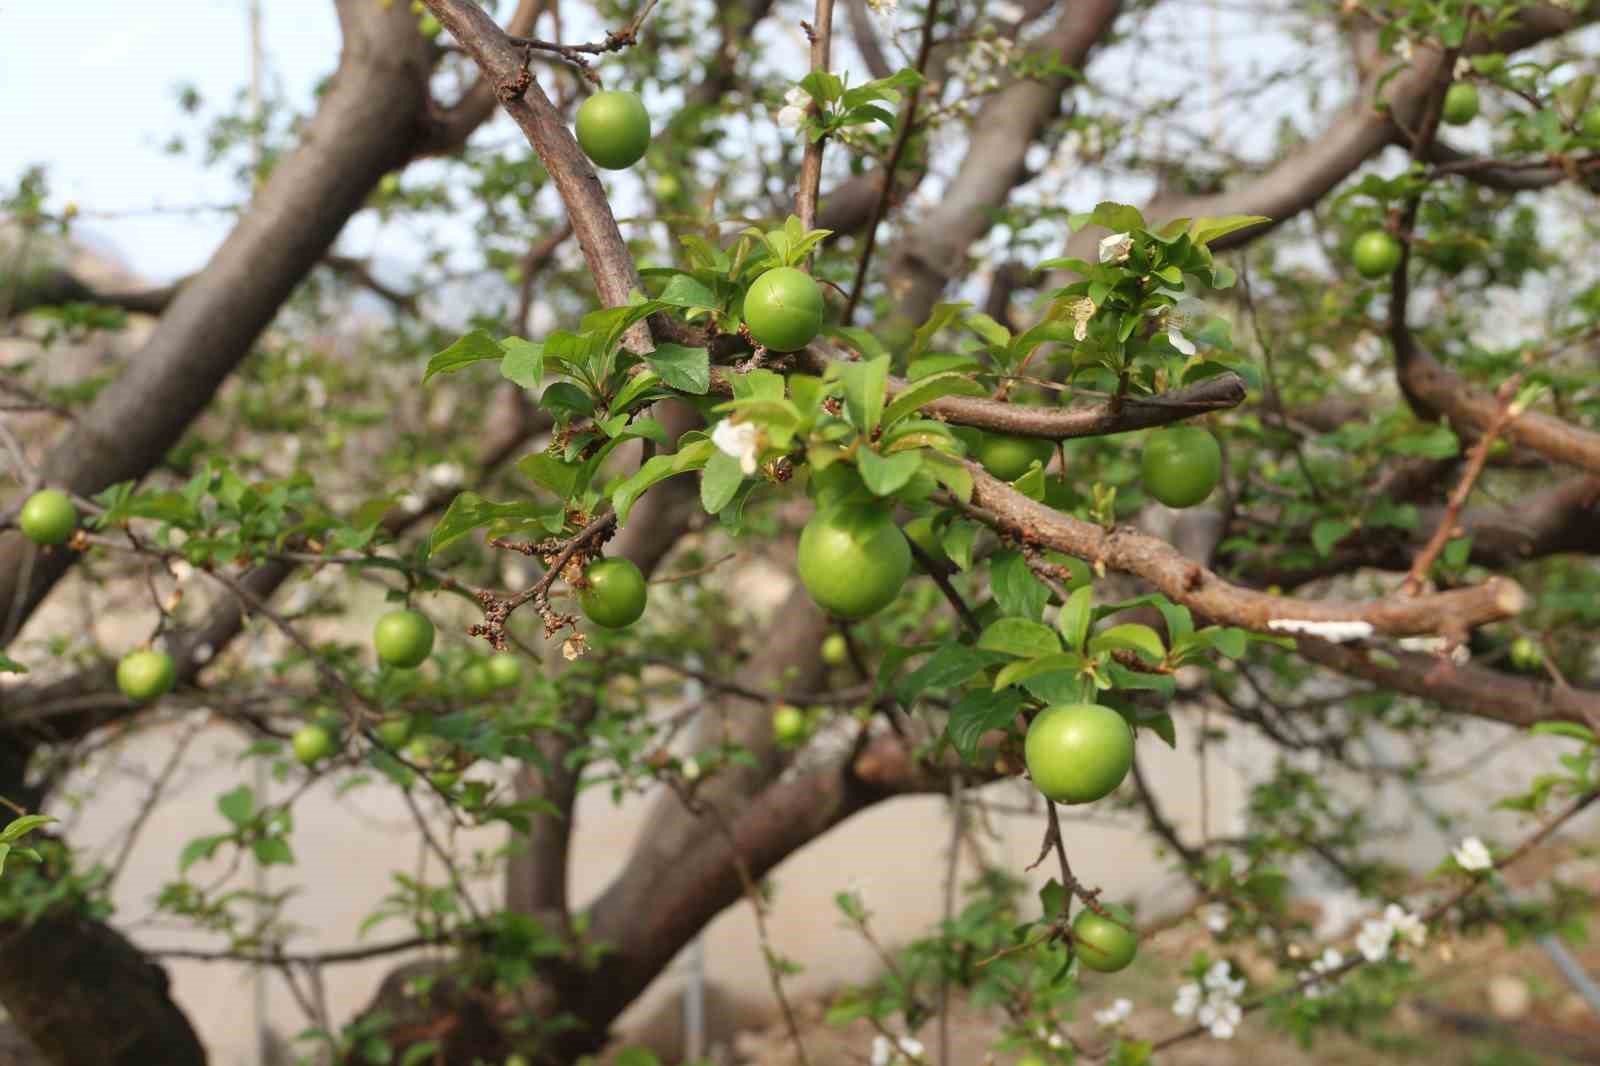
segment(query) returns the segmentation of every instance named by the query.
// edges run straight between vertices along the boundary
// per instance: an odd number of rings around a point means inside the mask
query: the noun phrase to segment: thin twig
[[[803,230],[808,232],[814,227],[826,136],[808,140],[804,150],[796,195],[796,211]],[[830,64],[834,0],[816,0],[814,20],[812,24],[803,24],[810,39],[810,68],[813,73],[827,72]]]

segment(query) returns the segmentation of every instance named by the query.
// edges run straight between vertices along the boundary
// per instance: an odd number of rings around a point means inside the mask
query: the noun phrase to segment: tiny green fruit
[[[803,739],[807,732],[807,725],[804,713],[799,708],[785,704],[775,708],[772,717],[772,725],[775,738],[780,745],[791,746]]]
[[[797,569],[802,582],[815,602],[838,617],[852,620],[867,617],[893,602],[911,571],[912,556],[905,537],[883,508],[866,504],[843,504],[816,513],[801,531],[797,554]]]
[[[522,667],[520,659],[515,655],[505,652],[493,654],[488,660],[487,667],[495,687],[501,689],[513,687],[521,683],[522,677]]]
[[[823,324],[824,306],[820,288],[809,275],[793,267],[778,267],[762,273],[750,286],[744,300],[744,319],[752,336],[759,344],[774,351],[787,352],[803,348],[817,336]]]
[[[1391,274],[1400,261],[1401,249],[1399,242],[1389,233],[1379,228],[1362,233],[1352,245],[1352,259],[1358,272],[1365,278],[1376,279]]]
[[[427,776],[434,787],[441,791],[447,792],[453,789],[460,780],[460,772],[453,770],[438,770],[432,772]]]
[[[1118,904],[1106,904],[1101,907],[1111,917],[1106,917],[1087,909],[1081,910],[1072,923],[1073,939],[1077,956],[1084,967],[1100,972],[1115,972],[1123,969],[1131,963],[1137,951],[1138,939],[1131,913]]]
[[[168,653],[145,649],[132,652],[120,659],[116,673],[119,690],[128,698],[141,703],[153,701],[172,689],[176,679],[175,663]]]
[[[1066,804],[1083,804],[1103,798],[1118,787],[1132,766],[1134,747],[1133,732],[1119,713],[1102,705],[1082,703],[1053,705],[1040,712],[1029,726],[1024,745],[1025,762],[1035,787],[1051,801]]]
[[[1179,508],[1192,506],[1207,498],[1221,479],[1221,451],[1216,439],[1204,428],[1189,426],[1180,426],[1154,431],[1146,441],[1141,458],[1142,479],[1145,490],[1168,507]]]
[[[312,766],[332,753],[335,747],[332,735],[322,726],[313,724],[302,727],[294,733],[291,739],[291,746],[297,760],[307,767]]]
[[[398,750],[405,746],[411,737],[413,726],[412,719],[408,716],[383,719],[374,729],[375,736],[386,747],[392,750]]]
[[[1444,99],[1442,117],[1444,122],[1451,125],[1465,125],[1477,116],[1479,109],[1479,95],[1475,86],[1466,82],[1458,82],[1451,85]]]
[[[43,489],[31,495],[23,505],[18,516],[18,526],[28,539],[39,545],[56,545],[68,540],[76,528],[78,517],[76,509],[68,495],[57,489]]]
[[[495,691],[496,685],[487,663],[483,661],[475,661],[464,669],[461,676],[464,689],[469,697],[475,700],[484,700]]]
[[[1518,637],[1512,643],[1510,649],[1510,657],[1513,664],[1518,670],[1529,671],[1537,669],[1543,664],[1544,658],[1539,646],[1527,637]]]
[[[650,142],[651,131],[649,114],[637,94],[621,91],[602,91],[592,95],[580,106],[576,119],[577,140],[585,153],[596,165],[605,169],[620,170],[630,167],[642,158]]]
[[[646,583],[638,567],[629,559],[609,556],[591,563],[584,572],[585,586],[578,591],[578,598],[583,611],[590,621],[605,628],[623,628],[635,622],[644,612],[647,600]]]
[[[825,638],[821,646],[821,658],[826,665],[834,667],[843,666],[848,660],[848,644],[844,636],[839,633],[832,633]]]
[[[1052,441],[1040,438],[1032,438],[988,433],[983,435],[975,457],[992,476],[1010,483],[1025,474],[1035,459],[1042,464],[1048,464],[1054,448]]]
[[[442,25],[436,17],[430,13],[421,17],[418,24],[419,32],[426,38],[430,40],[435,39],[442,32]]]
[[[381,617],[375,625],[373,640],[379,660],[388,665],[400,668],[413,668],[425,661],[431,652],[435,637],[433,624],[426,616],[415,610],[405,609],[390,612]]]

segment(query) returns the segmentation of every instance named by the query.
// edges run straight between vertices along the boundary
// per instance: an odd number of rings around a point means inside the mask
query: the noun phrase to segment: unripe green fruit
[[[1512,643],[1510,650],[1510,655],[1513,665],[1520,670],[1529,671],[1539,668],[1543,663],[1543,654],[1538,645],[1526,637],[1518,637]]]
[[[32,494],[23,505],[18,516],[18,527],[28,539],[39,545],[56,545],[68,540],[76,528],[78,517],[76,509],[68,495],[57,489],[44,489]]]
[[[515,655],[504,651],[491,656],[486,665],[496,688],[509,688],[518,685],[522,679],[522,667],[520,659]]]
[[[1475,86],[1465,82],[1458,82],[1450,86],[1444,99],[1442,117],[1444,122],[1451,125],[1464,125],[1477,116],[1479,108],[1479,95]]]
[[[476,700],[483,700],[492,694],[496,687],[487,663],[480,660],[472,663],[464,669],[461,676],[464,689],[470,698]]]
[[[1385,230],[1368,230],[1356,239],[1352,247],[1352,260],[1358,272],[1365,278],[1376,279],[1391,274],[1400,261],[1401,248],[1397,240]]]
[[[1137,951],[1138,941],[1131,913],[1118,904],[1105,904],[1102,908],[1112,917],[1106,918],[1087,909],[1081,910],[1072,923],[1074,944],[1077,957],[1084,967],[1100,972],[1114,972],[1123,969],[1131,963]]]
[[[1007,482],[1013,481],[1025,474],[1035,460],[1047,465],[1053,452],[1053,443],[1047,439],[984,433],[975,457],[992,476]]]
[[[442,32],[442,25],[435,16],[430,13],[423,16],[418,23],[419,32],[426,38],[430,40],[434,39]]]
[[[387,613],[377,621],[374,631],[374,644],[379,660],[388,665],[400,668],[413,668],[425,661],[431,652],[434,641],[434,628],[430,620],[418,611],[407,609]]]
[[[438,790],[447,792],[453,789],[459,781],[461,772],[452,770],[440,770],[432,772],[428,775],[430,781]]]
[[[312,766],[332,753],[335,745],[332,737],[326,729],[319,725],[307,725],[296,731],[291,738],[291,746],[297,760],[307,767]]]
[[[647,601],[646,583],[638,567],[630,559],[611,557],[592,562],[584,572],[586,586],[578,591],[579,604],[590,621],[605,628],[622,628],[632,624],[643,614]]]
[[[825,638],[821,646],[821,657],[824,663],[833,667],[843,666],[848,660],[848,645],[844,635],[837,633],[832,633]]]
[[[1120,784],[1133,764],[1134,741],[1131,729],[1121,715],[1107,707],[1094,704],[1064,704],[1048,707],[1034,718],[1027,733],[1024,747],[1025,761],[1035,787],[1050,800],[1068,805],[1093,802],[1113,792]]]
[[[821,330],[824,316],[823,298],[817,283],[807,274],[793,267],[778,267],[766,271],[752,283],[745,296],[743,311],[745,322],[755,340],[768,349],[783,352],[799,350],[811,342]]]
[[[642,158],[649,144],[651,133],[649,115],[637,94],[619,91],[603,91],[590,96],[579,108],[576,119],[576,136],[585,154],[600,168],[615,170],[627,169]]]
[[[175,663],[169,654],[153,650],[139,650],[130,653],[120,660],[117,670],[117,681],[119,689],[125,696],[137,702],[149,702],[170,691],[176,680]]]
[[[807,731],[805,715],[799,708],[787,704],[778,706],[773,713],[772,722],[774,736],[780,745],[790,746],[804,738]]]
[[[406,745],[411,736],[413,723],[409,716],[384,719],[374,729],[374,734],[384,746],[392,750],[398,750]]]
[[[1221,479],[1221,451],[1216,439],[1205,429],[1191,426],[1177,426],[1153,432],[1145,443],[1141,459],[1142,483],[1150,494],[1169,507],[1180,508],[1192,506],[1207,498]]]
[[[802,582],[815,602],[836,616],[848,619],[862,619],[882,609],[896,598],[910,572],[912,559],[907,540],[883,508],[868,504],[845,504],[817,512],[803,529],[798,542],[797,569]]]

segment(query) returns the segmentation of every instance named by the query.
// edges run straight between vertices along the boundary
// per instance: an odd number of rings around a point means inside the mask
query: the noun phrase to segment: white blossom
[[[1339,643],[1367,638],[1373,634],[1374,628],[1371,624],[1363,621],[1325,621],[1290,619],[1271,619],[1267,624],[1271,630],[1306,634]]]
[[[1242,1009],[1238,1003],[1231,1000],[1212,999],[1200,1007],[1196,1017],[1197,1021],[1208,1029],[1213,1038],[1225,1040],[1233,1036],[1242,1018]]]
[[[1105,1009],[1094,1012],[1093,1018],[1097,1025],[1103,1028],[1114,1028],[1130,1016],[1133,1008],[1131,1001],[1125,998],[1117,998]]]
[[[997,0],[989,5],[989,14],[998,21],[1005,22],[1018,22],[1025,16],[1026,12],[1022,5],[1011,0]]]
[[[799,129],[805,122],[807,108],[811,102],[811,96],[803,89],[796,86],[789,88],[784,97],[784,105],[777,113],[776,120],[779,126],[786,129]]]
[[[419,495],[415,493],[406,493],[399,500],[399,506],[409,514],[420,514],[426,506],[426,501]]]
[[[452,462],[444,462],[432,465],[427,472],[427,478],[433,484],[442,488],[452,487],[460,484],[464,478],[464,470],[460,464]]]
[[[1493,859],[1488,849],[1477,836],[1466,837],[1452,853],[1455,862],[1464,870],[1471,872],[1490,870],[1493,866]]]
[[[1397,42],[1396,51],[1397,55],[1404,61],[1409,62],[1413,59],[1414,53],[1414,47],[1411,41],[1406,38],[1402,38]]]
[[[735,422],[725,418],[714,427],[711,438],[714,445],[722,452],[739,460],[741,471],[748,476],[756,472],[758,465],[757,458],[759,447],[760,428],[749,422]]]
[[[1399,939],[1413,947],[1420,948],[1426,945],[1428,932],[1424,921],[1417,915],[1407,911],[1397,903],[1390,903],[1384,911],[1384,919],[1392,928]]]
[[[1106,236],[1099,242],[1098,251],[1098,258],[1100,263],[1119,263],[1125,261],[1129,258],[1133,244],[1133,240],[1130,233],[1123,232]]]
[[[1226,929],[1229,923],[1229,913],[1227,908],[1220,904],[1212,904],[1206,908],[1204,922],[1209,931],[1215,934],[1220,934]]]
[[[192,657],[197,664],[203,664],[209,661],[215,654],[213,646],[208,643],[204,643],[195,648]]]
[[[1382,961],[1387,957],[1389,946],[1395,931],[1393,926],[1384,918],[1366,919],[1355,941],[1357,949],[1370,964]]]
[[[1203,980],[1204,985],[1208,991],[1220,997],[1236,999],[1243,993],[1246,983],[1243,978],[1232,978],[1230,964],[1225,961],[1217,961],[1207,972]]]
[[[898,1063],[922,1061],[925,1049],[922,1043],[911,1037],[900,1037],[893,1043],[886,1037],[880,1034],[874,1038],[870,1058],[871,1066],[893,1066]]]
[[[1175,1015],[1182,1018],[1186,1018],[1194,1015],[1201,1002],[1202,996],[1201,986],[1194,982],[1188,982],[1178,988],[1172,1010]]]
[[[691,756],[683,760],[681,764],[681,773],[684,779],[692,782],[699,778],[701,770],[698,760]]]
[[[1342,953],[1331,947],[1327,947],[1319,957],[1310,964],[1310,969],[1313,974],[1319,976],[1328,974],[1342,966],[1344,961]],[[1313,981],[1303,989],[1303,993],[1306,998],[1318,998],[1326,992],[1326,988],[1320,981]]]
[[[1167,330],[1167,338],[1172,347],[1186,356],[1196,355],[1197,347],[1175,326],[1170,326]]]

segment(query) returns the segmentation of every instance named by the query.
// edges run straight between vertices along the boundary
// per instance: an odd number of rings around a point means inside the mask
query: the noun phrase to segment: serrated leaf
[[[744,480],[744,475],[738,459],[717,449],[706,461],[702,474],[700,495],[703,508],[709,514],[718,514],[733,500]]]
[[[904,486],[922,468],[922,453],[915,451],[903,452],[887,457],[880,455],[870,447],[863,446],[856,452],[856,463],[862,481],[873,494],[881,497],[890,495]]]
[[[500,375],[525,389],[537,390],[542,386],[544,374],[544,354],[542,346],[517,337],[509,337],[500,342],[504,352],[500,367]]]
[[[516,463],[517,470],[537,485],[548,490],[564,500],[571,499],[582,471],[581,465],[564,462],[546,452],[538,452],[528,455]]]
[[[501,359],[505,353],[500,344],[488,333],[481,329],[475,329],[429,359],[423,379],[424,384],[437,374],[457,371],[478,362]]]
[[[646,362],[667,386],[694,395],[706,395],[710,386],[710,371],[709,354],[706,348],[692,348],[671,343],[662,343],[652,352],[645,356]]]
[[[672,276],[664,287],[658,299],[663,303],[676,307],[717,309],[720,303],[712,290],[697,279],[688,274],[679,273]]]
[[[945,729],[962,760],[971,761],[976,755],[978,741],[987,731],[1008,728],[1021,709],[1023,701],[1021,695],[1014,690],[996,692],[979,690],[965,695],[952,706]]]
[[[942,531],[940,543],[947,556],[959,570],[965,571],[971,568],[973,550],[978,532],[977,524],[966,522],[952,522]]]
[[[1127,623],[1114,626],[1095,635],[1089,640],[1088,649],[1090,653],[1106,650],[1128,650],[1151,662],[1159,662],[1165,658],[1166,651],[1158,634],[1148,626],[1135,623]]]
[[[195,863],[203,859],[209,859],[221,843],[229,839],[228,835],[213,835],[193,839],[186,844],[180,853],[178,862],[180,874],[184,872]]]
[[[507,519],[535,519],[543,513],[543,507],[532,501],[518,501],[499,503],[487,500],[471,492],[462,492],[457,495],[430,535],[429,555],[436,554],[473,530]]]
[[[911,344],[906,353],[907,360],[914,359],[927,349],[933,338],[943,329],[958,318],[970,306],[967,302],[937,303],[927,320],[915,330]]]

